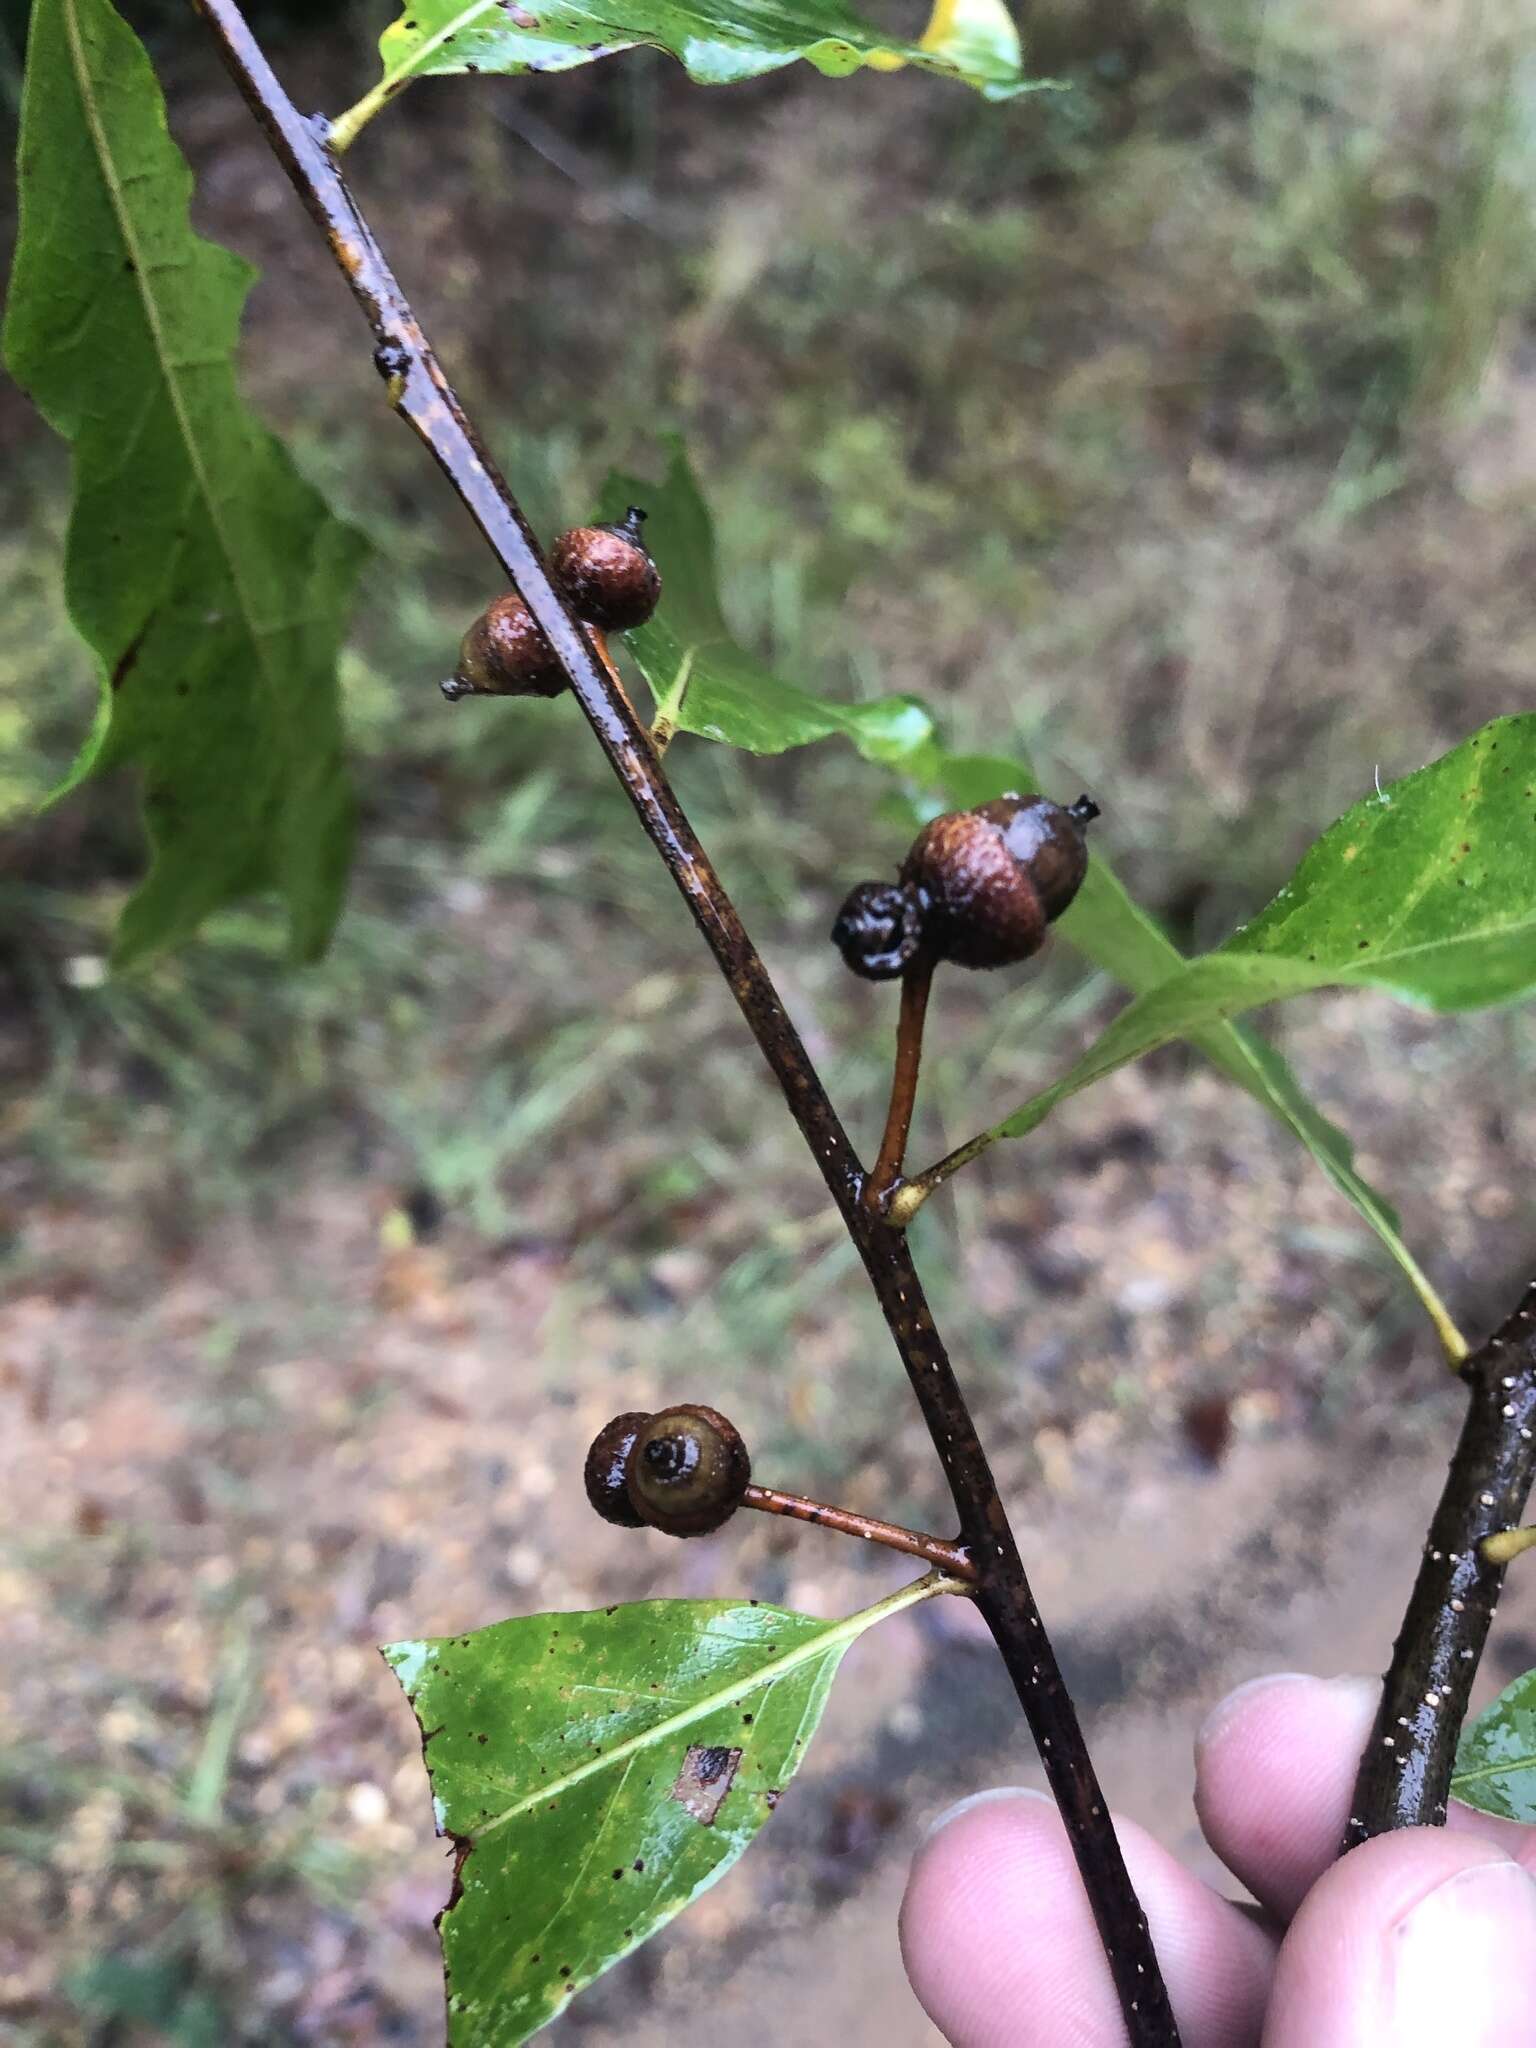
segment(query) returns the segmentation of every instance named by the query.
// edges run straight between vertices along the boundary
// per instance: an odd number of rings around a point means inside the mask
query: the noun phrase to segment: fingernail
[[[1389,2038],[1410,2048],[1421,2042],[1514,2042],[1524,2037],[1536,2007],[1536,1883],[1511,1859],[1497,1856],[1448,1877],[1406,1912],[1389,1932],[1393,2022]]]
[[[1311,1674],[1296,1672],[1266,1673],[1236,1687],[1212,1708],[1195,1736],[1194,1754],[1198,1764],[1208,1746],[1220,1737],[1239,1716],[1247,1711],[1256,1697],[1272,1688],[1302,1686],[1315,1689],[1342,1718],[1357,1718],[1367,1723],[1374,1714],[1380,1694],[1380,1681],[1353,1675],[1324,1680]]]
[[[1195,1755],[1198,1761],[1207,1745],[1219,1735],[1249,1700],[1273,1687],[1312,1682],[1307,1674],[1295,1672],[1265,1673],[1241,1684],[1221,1699],[1208,1713],[1195,1735]]]
[[[941,1811],[923,1833],[922,1842],[926,1843],[961,1817],[974,1809],[996,1803],[1016,1801],[1032,1801],[1053,1804],[1048,1794],[1040,1789],[1020,1787],[996,1787],[970,1795]]]

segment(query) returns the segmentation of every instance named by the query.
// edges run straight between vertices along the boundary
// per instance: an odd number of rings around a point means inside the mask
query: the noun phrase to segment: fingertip
[[[1021,2048],[1035,2039],[1035,2017],[1055,2006],[1064,2048],[1092,2042],[1091,2024],[1096,2007],[1050,1931],[1064,1873],[1049,1825],[1049,1802],[1041,1792],[999,1787],[962,1801],[938,1817],[916,1852],[897,1922],[903,1958],[912,1988],[932,2021],[957,2048]],[[1031,1992],[1021,1997],[1020,1976],[1027,1973]]]
[[[1212,1707],[1197,1730],[1194,1743],[1195,1760],[1198,1765],[1208,1748],[1217,1746],[1231,1727],[1241,1724],[1257,1701],[1274,1692],[1286,1693],[1287,1689],[1323,1683],[1308,1674],[1293,1672],[1270,1672],[1259,1675],[1236,1686]]]
[[[1052,1803],[1041,1794],[1019,1791],[981,1795],[942,1815],[918,1850],[899,1917],[903,1955],[914,1990],[935,2024],[957,2048],[1105,2048],[1124,2040],[1118,2001],[1091,1911],[1064,1829]],[[1115,1821],[1133,1885],[1142,1903],[1187,2048],[1233,2048],[1257,2040],[1274,1948],[1267,1934],[1183,1869],[1135,1823]]]
[[[1048,1794],[1036,1788],[1004,1786],[988,1788],[968,1795],[944,1809],[929,1823],[919,1843],[919,1852],[929,1842],[969,1814],[994,1805],[1020,1801],[1037,1803],[1049,1810],[1054,1805]]]
[[[1536,1879],[1536,1826],[1489,1814],[1465,1804],[1454,1797],[1448,1803],[1446,1826],[1454,1833],[1474,1833],[1495,1844]]]
[[[1214,1707],[1196,1738],[1196,1810],[1208,1841],[1228,1866],[1270,1911],[1285,1921],[1336,1854],[1348,1815],[1350,1795],[1381,1694],[1378,1681],[1355,1677],[1327,1679],[1289,1673],[1268,1675],[1238,1688]]]
[[[1300,1672],[1266,1673],[1236,1687],[1214,1706],[1195,1735],[1196,1766],[1234,1741],[1267,1743],[1277,1731],[1304,1741],[1360,1731],[1362,1745],[1380,1698],[1380,1681],[1352,1674],[1327,1679]]]
[[[1326,1871],[1304,1901],[1282,1946],[1265,2040],[1269,2048],[1344,2048],[1363,2042],[1391,2042],[1394,2048],[1440,2048],[1451,2039],[1461,2048],[1506,2048],[1529,2039],[1536,2006],[1536,1883],[1494,1843],[1443,1829],[1408,1829],[1367,1842]]]

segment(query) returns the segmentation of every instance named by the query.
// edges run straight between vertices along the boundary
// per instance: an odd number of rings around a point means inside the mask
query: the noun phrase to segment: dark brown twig
[[[876,1215],[884,1215],[891,1196],[900,1181],[916,1099],[926,1014],[935,968],[933,957],[922,953],[903,974],[891,1097],[881,1146],[866,1189],[866,1202]]]
[[[1534,1282],[1515,1311],[1460,1368],[1470,1394],[1468,1408],[1384,1685],[1382,1700],[1356,1782],[1343,1849],[1399,1827],[1444,1824],[1459,1732],[1503,1583],[1505,1567],[1483,1554],[1481,1541],[1520,1523],[1536,1476],[1536,1289]]]
[[[301,117],[281,87],[233,0],[191,0],[213,31],[230,72],[339,263],[374,330],[376,360],[393,402],[432,453],[555,650],[583,713],[703,935],[789,1105],[864,1263],[946,1475],[960,1520],[960,1540],[975,1565],[977,1598],[1023,1708],[1073,1847],[1106,1952],[1132,2048],[1176,2048],[1178,2033],[1141,1907],[1132,1887],[1076,1715],[1026,1576],[1002,1501],[904,1240],[864,1207],[864,1172],[774,985],[668,783],[654,749],[551,582],[536,539],[446,378],[326,146],[324,124]]]
[[[964,1546],[853,1511],[753,1483],[747,1487],[741,1506],[819,1526],[925,1560],[954,1578],[975,1582],[976,1568]]]

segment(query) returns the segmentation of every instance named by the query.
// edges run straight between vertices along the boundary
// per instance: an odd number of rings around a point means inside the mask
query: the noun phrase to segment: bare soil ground
[[[397,1187],[327,1171],[291,1182],[275,1206],[167,1253],[161,1221],[138,1204],[27,1206],[30,1277],[5,1306],[1,1486],[15,1532],[0,1590],[12,1853],[1,1980],[20,2040],[93,2039],[49,2015],[58,1966],[123,1942],[164,1953],[195,1926],[270,2040],[432,2042],[440,2025],[432,1916],[447,1892],[409,1715],[374,1645],[532,1608],[747,1591],[822,1613],[848,1611],[900,1580],[901,1567],[771,1523],[686,1546],[610,1532],[589,1516],[576,1479],[586,1441],[608,1414],[695,1388],[706,1368],[677,1345],[678,1288],[711,1286],[712,1259],[680,1273],[676,1247],[651,1258],[652,1303],[616,1302],[531,1215],[496,1247],[448,1224],[414,1245],[388,1244]],[[1027,1196],[999,1186],[963,1273],[1012,1338],[980,1401],[1039,1589],[1116,1802],[1207,1866],[1189,1810],[1188,1742],[1200,1714],[1225,1686],[1264,1668],[1369,1669],[1390,1641],[1458,1404],[1426,1344],[1392,1336],[1376,1273],[1350,1299],[1319,1254],[1276,1251],[1283,1229],[1335,1223],[1327,1196],[1261,1128],[1218,1146],[1199,1136],[1229,1111],[1213,1080],[1192,1074],[1118,1083],[1072,1131],[1081,1170]],[[849,1661],[813,1759],[755,1852],[673,1932],[584,1999],[564,2027],[615,2040],[671,2039],[706,2004],[714,2039],[926,2040],[896,1966],[893,1910],[915,1831],[942,1802],[987,1782],[1038,1779],[1010,1697],[967,1610],[948,1602],[879,1630]],[[1519,1210],[1485,1143],[1465,1147],[1453,1122],[1428,1161],[1443,1187],[1467,1188],[1467,1237],[1516,1271]],[[912,1426],[901,1419],[857,1444],[841,1493],[869,1507],[903,1495],[943,1522]],[[1536,1603],[1517,1581],[1483,1688],[1492,1689],[1536,1654]],[[758,1441],[798,1384],[789,1365],[727,1403]],[[1424,1027],[1374,1020],[1401,1066]],[[864,1369],[895,1419],[894,1361],[877,1354]],[[1343,1029],[1334,1016],[1295,1048],[1316,1057]],[[1536,1138],[1529,1113],[1510,1132],[1510,1169]],[[801,1480],[788,1451],[771,1476]]]

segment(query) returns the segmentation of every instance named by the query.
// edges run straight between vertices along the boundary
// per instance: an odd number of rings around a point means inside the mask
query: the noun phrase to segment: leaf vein
[[[257,609],[245,585],[239,562],[239,552],[219,515],[222,507],[212,485],[170,353],[157,300],[146,287],[145,257],[136,222],[124,198],[130,186],[156,177],[156,166],[125,173],[119,169],[96,100],[75,0],[64,0],[63,10],[76,84],[107,194],[123,240],[134,263],[140,301],[154,351],[166,374],[166,387],[190,467],[210,511],[212,525],[247,626],[258,647],[267,636],[260,632]],[[269,691],[273,680],[260,663]]]

